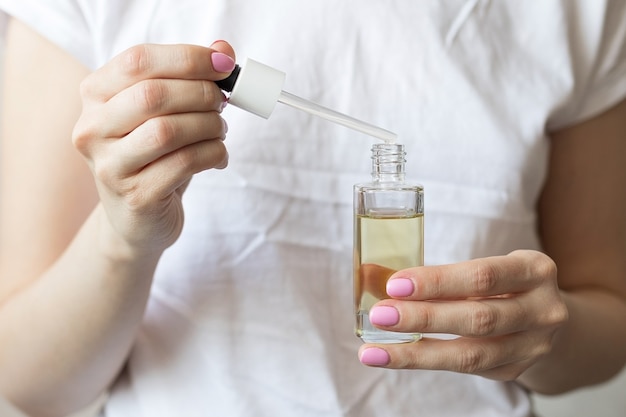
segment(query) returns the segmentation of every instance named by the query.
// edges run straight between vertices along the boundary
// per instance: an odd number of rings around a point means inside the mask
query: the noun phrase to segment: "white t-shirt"
[[[549,145],[545,132],[584,120],[610,107],[626,96],[626,2],[602,0],[491,1],[485,0],[407,1],[318,0],[314,1],[172,0],[0,0],[0,7],[29,24],[93,69],[133,44],[148,42],[209,44],[223,38],[234,45],[241,63],[246,56],[287,72],[285,90],[398,133],[407,150],[407,176],[425,185],[425,259],[428,264],[448,263],[525,248],[541,249],[536,230],[535,205],[545,176]],[[108,417],[234,416],[354,416],[522,417],[532,414],[528,394],[514,382],[505,383],[449,372],[388,370],[365,367],[357,361],[358,340],[353,334],[352,289],[352,184],[368,180],[373,139],[279,104],[268,121],[230,106],[223,114],[228,122],[229,168],[196,175],[185,195],[186,225],[178,242],[165,252],[157,271],[149,305],[126,370],[114,386],[103,414]]]

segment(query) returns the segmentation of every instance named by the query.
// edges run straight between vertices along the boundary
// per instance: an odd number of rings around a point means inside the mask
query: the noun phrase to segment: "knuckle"
[[[114,163],[104,161],[100,161],[94,168],[94,175],[98,180],[102,184],[106,187],[108,193],[117,199],[129,213],[140,214],[145,212],[150,203],[149,197],[150,195],[150,184],[141,184],[135,177],[128,177],[124,178],[119,176],[115,168],[113,167]]]
[[[440,298],[444,295],[445,291],[445,272],[440,268],[433,268],[430,275],[428,280],[417,279],[415,291],[417,294],[421,294],[423,298],[429,298],[436,299]]]
[[[178,53],[176,58],[178,67],[185,73],[196,73],[202,70],[202,63],[197,58],[197,54],[195,54],[195,48],[190,45],[181,45],[177,50]]]
[[[552,279],[556,282],[557,272],[557,266],[555,262],[549,257],[542,254],[538,254],[535,261],[532,263],[533,271],[533,275],[538,277],[542,277],[548,279]]]
[[[149,147],[154,147],[159,148],[168,147],[173,140],[177,137],[178,133],[176,126],[166,117],[159,117],[153,118],[144,123]]]
[[[72,132],[71,139],[73,146],[82,153],[84,154],[87,149],[87,145],[91,136],[85,128],[78,122],[75,126]]]
[[[473,374],[477,373],[481,371],[483,366],[484,356],[483,352],[475,346],[462,350],[459,354],[458,368],[457,371],[461,373],[469,374]]]
[[[415,322],[415,327],[420,329],[420,331],[425,332],[432,332],[436,331],[436,327],[435,316],[430,308],[429,309],[427,304],[413,307],[412,318]]]
[[[83,155],[88,155],[90,147],[93,142],[94,138],[98,135],[97,129],[94,125],[87,122],[81,117],[75,125],[72,131],[71,138],[72,145]]]
[[[569,320],[569,312],[566,306],[563,302],[555,303],[546,315],[547,324],[557,327],[565,323]]]
[[[492,290],[496,287],[498,279],[498,273],[493,265],[486,263],[482,262],[477,264],[476,269],[472,279],[473,290],[476,295],[487,295],[491,294]]]
[[[197,146],[189,146],[179,150],[175,153],[177,165],[184,171],[189,169],[193,169],[197,164],[199,157],[199,151]]]
[[[121,70],[128,75],[132,77],[138,76],[146,72],[151,67],[149,49],[147,45],[136,45],[131,47],[122,53],[121,60]]]
[[[112,188],[112,186],[116,183],[118,176],[116,173],[117,172],[116,163],[109,158],[101,158],[94,161],[93,166],[93,175],[100,183],[105,184],[108,188]]]
[[[97,81],[94,80],[95,75],[92,73],[86,77],[80,82],[79,87],[79,94],[81,99],[85,100],[95,96],[97,96]]]
[[[148,198],[149,193],[145,189],[134,184],[129,184],[121,190],[120,194],[124,199],[127,208],[130,212],[135,213],[141,213],[145,212],[148,205],[149,197]]]
[[[167,101],[166,87],[164,85],[160,80],[144,80],[137,85],[134,94],[134,99],[135,105],[149,113],[154,113],[161,109]]]
[[[496,310],[491,306],[487,304],[479,302],[476,302],[472,310],[469,315],[469,336],[488,336],[494,333],[497,327],[498,317]]]

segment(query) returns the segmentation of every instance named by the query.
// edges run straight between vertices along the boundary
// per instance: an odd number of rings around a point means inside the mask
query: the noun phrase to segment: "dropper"
[[[248,58],[243,68],[237,64],[229,77],[216,83],[223,90],[230,93],[229,103],[235,106],[267,119],[272,113],[276,103],[280,102],[295,108],[382,140],[387,143],[394,143],[397,137],[395,133],[327,108],[282,90],[286,75],[285,73]]]

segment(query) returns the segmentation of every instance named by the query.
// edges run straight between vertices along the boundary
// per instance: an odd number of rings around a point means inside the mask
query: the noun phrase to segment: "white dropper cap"
[[[246,62],[242,67],[237,66],[229,78],[217,82],[218,86],[224,90],[230,92],[229,103],[242,109],[267,119],[271,114],[281,94],[286,76],[287,75],[283,72],[248,58]]]

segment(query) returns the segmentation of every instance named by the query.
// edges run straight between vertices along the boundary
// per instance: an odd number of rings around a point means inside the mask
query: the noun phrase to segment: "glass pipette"
[[[310,101],[299,97],[285,91],[281,91],[278,101],[282,103],[311,114],[341,125],[377,138],[389,143],[394,143],[397,138],[397,134],[384,129],[319,105]]]

